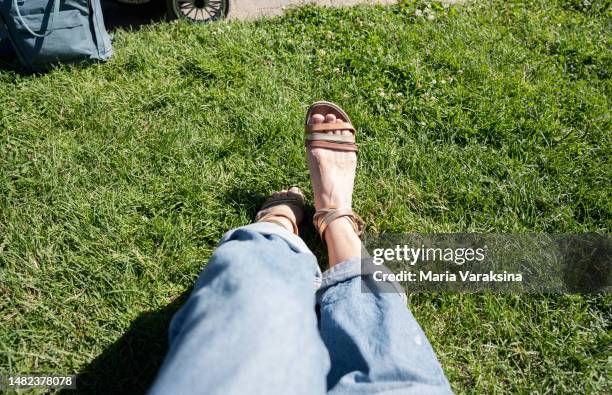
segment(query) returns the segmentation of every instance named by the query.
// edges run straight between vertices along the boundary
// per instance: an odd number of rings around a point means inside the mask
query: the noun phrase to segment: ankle
[[[342,217],[334,221],[329,224],[325,230],[324,237],[325,235],[325,240],[328,245],[333,245],[335,241],[341,238],[348,233],[354,233],[354,229],[350,223],[346,218]]]
[[[328,247],[329,265],[331,267],[338,263],[345,261],[352,258],[359,258],[361,255],[361,242],[350,222],[345,218],[339,218],[338,220],[334,221],[326,228],[324,236]]]
[[[264,220],[260,222],[268,222],[276,224],[281,226],[288,230],[289,232],[294,233],[294,229],[293,224],[287,217],[279,215],[270,215]]]

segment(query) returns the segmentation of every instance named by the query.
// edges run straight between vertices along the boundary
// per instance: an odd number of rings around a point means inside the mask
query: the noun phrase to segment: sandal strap
[[[327,141],[305,141],[305,145],[310,148],[319,148],[330,149],[340,151],[354,152],[358,152],[358,148],[356,144],[344,143],[339,143]]]
[[[297,225],[293,219],[283,214],[268,211],[264,210],[259,212],[256,218],[256,222],[271,222],[283,227],[286,227],[281,222],[274,219],[276,217],[283,217],[289,220],[292,225],[294,234],[299,235],[299,229]]]
[[[355,143],[355,135],[336,135],[324,133],[306,133],[306,141],[325,141],[338,143],[351,144]]]
[[[283,227],[283,224],[273,219],[273,217],[283,217],[289,220],[292,225],[294,234],[299,235],[299,229],[295,221],[288,216],[281,213],[275,212],[272,208],[279,205],[292,205],[296,206],[302,211],[304,207],[304,196],[295,194],[297,195],[287,196],[271,197],[266,200],[258,212],[255,218],[255,222],[273,222]]]
[[[328,208],[319,210],[316,212],[313,218],[313,223],[320,235],[322,240],[325,241],[324,234],[327,227],[334,221],[340,218],[345,217],[351,224],[357,236],[361,237],[365,229],[365,223],[361,217],[350,208]]]
[[[300,195],[296,196],[292,196],[272,197],[267,199],[260,208],[260,211],[264,210],[268,208],[276,206],[285,204],[289,205],[292,204],[297,206],[302,209],[304,205],[304,198]]]
[[[354,135],[355,131],[354,127],[349,121],[345,121],[341,123],[326,123],[310,124],[306,124],[305,127],[307,133],[313,133],[325,131],[344,130],[350,130]]]

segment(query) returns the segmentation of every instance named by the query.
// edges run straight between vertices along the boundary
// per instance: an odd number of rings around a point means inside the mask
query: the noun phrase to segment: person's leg
[[[328,376],[328,387],[330,394],[370,394],[375,393],[420,394],[448,394],[452,392],[442,369],[424,333],[406,305],[405,296],[397,293],[367,293],[362,290],[362,279],[359,274],[360,266],[359,258],[339,263],[335,268],[340,270],[323,273],[326,288],[322,289],[319,297],[320,311],[320,332],[330,354],[332,368]]]
[[[288,231],[293,228],[290,220],[297,212],[284,206],[276,206],[280,214],[275,218],[265,217],[273,222],[260,222],[230,231],[225,235],[199,278],[189,299],[174,317],[170,329],[170,350],[149,393],[155,395],[204,393],[209,394],[320,394],[326,391],[325,377],[329,369],[329,358],[318,332],[314,308],[316,287],[320,281],[320,272],[314,256],[299,237]]]
[[[319,297],[320,313],[320,332],[329,352],[332,364],[327,381],[330,394],[354,394],[390,393],[407,394],[452,393],[449,384],[426,337],[406,305],[404,293],[362,293],[361,261],[361,242],[350,222],[343,217],[328,224],[323,236],[328,248],[330,269],[324,273]],[[308,148],[308,160],[317,210],[330,207],[351,207],[356,165],[356,153],[323,148]],[[333,114],[313,114],[309,123],[341,123]],[[348,136],[349,130],[328,132]]]

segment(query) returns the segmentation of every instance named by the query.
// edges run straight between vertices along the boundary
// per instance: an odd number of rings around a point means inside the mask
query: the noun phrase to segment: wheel
[[[199,23],[205,23],[225,18],[228,14],[229,10],[229,0],[167,0],[168,16],[172,19],[185,19]]]

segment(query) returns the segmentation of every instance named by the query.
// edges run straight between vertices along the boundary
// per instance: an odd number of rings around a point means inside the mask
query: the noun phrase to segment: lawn
[[[354,209],[368,221],[370,232],[513,232],[609,233],[612,222],[611,101],[612,46],[610,1],[549,0],[495,1],[449,7],[426,1],[404,1],[400,5],[338,9],[303,7],[277,18],[196,26],[184,23],[162,23],[131,31],[115,31],[115,57],[107,64],[63,67],[44,75],[31,76],[0,68],[0,374],[38,372],[81,373],[79,387],[82,393],[142,393],[153,377],[166,349],[166,326],[226,229],[249,223],[265,197],[273,191],[296,183],[310,192],[301,125],[307,105],[317,99],[335,100],[345,108],[359,129],[360,154]],[[456,393],[608,393],[612,392],[611,299],[609,295],[410,294],[408,303],[429,337]],[[321,252],[312,229],[306,230],[309,243]]]

